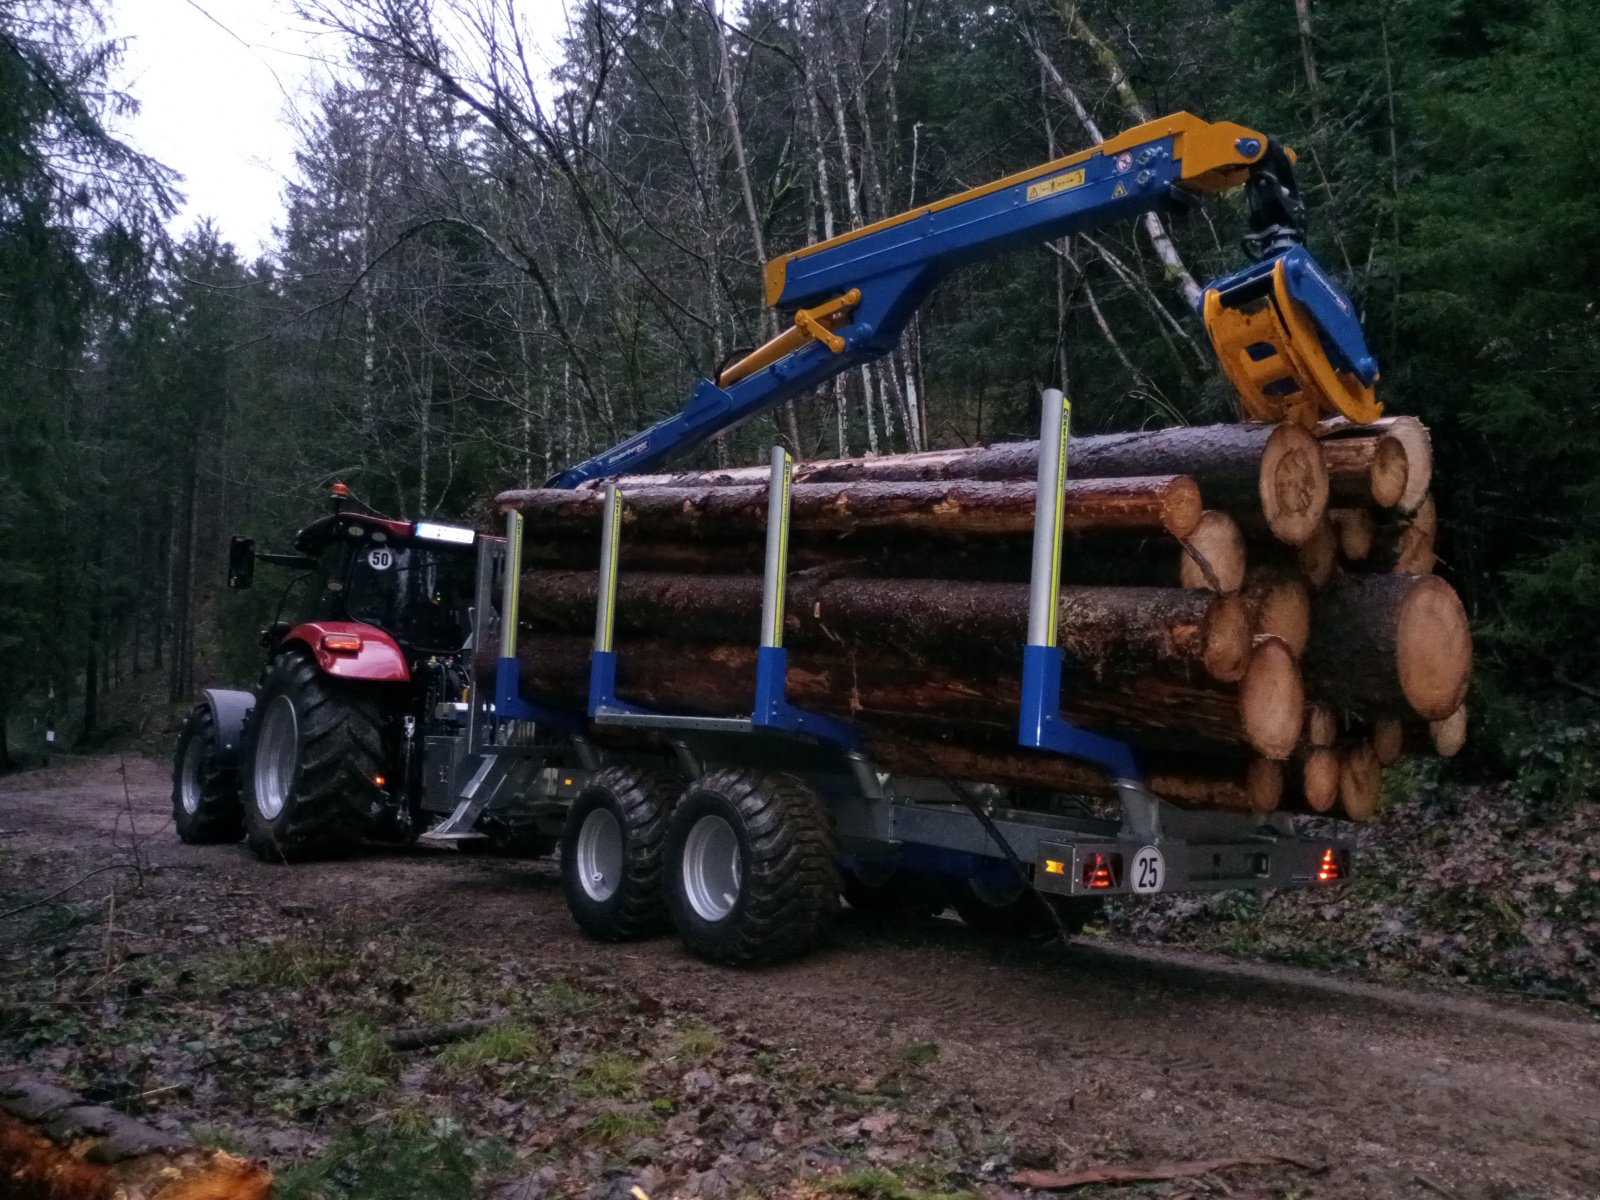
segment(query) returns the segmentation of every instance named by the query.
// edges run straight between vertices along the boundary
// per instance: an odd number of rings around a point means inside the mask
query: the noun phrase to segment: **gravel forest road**
[[[1460,992],[1401,987],[1087,939],[1067,949],[995,943],[945,919],[895,929],[847,920],[832,947],[796,963],[758,971],[732,972],[693,960],[670,937],[627,947],[598,947],[580,937],[564,910],[552,864],[482,860],[442,851],[376,851],[354,862],[277,867],[255,862],[243,847],[183,847],[172,831],[165,764],[129,759],[125,800],[116,759],[89,759],[0,779],[0,895],[41,895],[128,853],[129,804],[144,856],[159,866],[136,899],[119,883],[118,920],[151,941],[197,953],[236,910],[268,915],[288,901],[313,922],[367,925],[396,920],[477,956],[516,957],[693,1008],[708,1024],[739,1026],[813,1064],[819,1078],[858,1078],[882,1070],[887,1047],[934,1043],[939,1053],[919,1086],[979,1113],[984,1132],[1051,1164],[1166,1162],[1267,1153],[1323,1164],[1321,1173],[1256,1174],[1254,1196],[1600,1198],[1600,1025],[1571,1009]],[[103,897],[114,874],[81,883],[75,898]]]

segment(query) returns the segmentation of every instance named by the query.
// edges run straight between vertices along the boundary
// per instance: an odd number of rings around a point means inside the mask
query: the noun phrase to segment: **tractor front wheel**
[[[374,689],[330,679],[305,654],[290,650],[276,657],[263,678],[247,739],[243,772],[245,827],[250,848],[260,859],[278,862],[333,857],[349,852],[368,825],[386,763],[380,696]]]
[[[181,841],[191,844],[215,844],[236,843],[244,833],[238,768],[225,768],[219,764],[219,742],[215,717],[209,704],[199,704],[190,712],[183,725],[175,754],[172,798],[174,822]]]

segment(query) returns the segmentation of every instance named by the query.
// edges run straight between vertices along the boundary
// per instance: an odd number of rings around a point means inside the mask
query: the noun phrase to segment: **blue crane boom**
[[[570,489],[588,481],[652,468],[848,370],[890,352],[917,309],[943,278],[967,263],[1159,209],[1186,206],[1198,195],[1245,185],[1251,204],[1253,245],[1259,261],[1204,290],[1202,312],[1221,366],[1238,388],[1243,405],[1254,419],[1313,421],[1331,411],[1369,422],[1382,410],[1371,398],[1377,370],[1348,299],[1304,249],[1289,154],[1259,132],[1228,122],[1208,122],[1184,112],[1143,124],[1090,149],[1040,165],[771,260],[765,267],[766,302],[793,315],[792,326],[712,379],[698,379],[681,411],[553,478],[547,486]]]

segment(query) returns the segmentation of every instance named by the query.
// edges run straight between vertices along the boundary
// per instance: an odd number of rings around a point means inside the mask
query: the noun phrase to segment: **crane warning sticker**
[[[1085,170],[1079,168],[1031,185],[1027,188],[1026,199],[1030,203],[1065,190],[1076,188],[1085,182]]]
[[[386,571],[394,565],[394,554],[388,547],[374,547],[368,551],[367,562],[372,569],[380,571]]]

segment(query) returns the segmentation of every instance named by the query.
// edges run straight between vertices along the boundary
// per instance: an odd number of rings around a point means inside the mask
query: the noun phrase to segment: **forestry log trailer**
[[[1082,923],[1084,906],[1110,894],[1319,885],[1349,873],[1342,843],[1297,835],[1289,816],[1180,811],[1147,791],[1133,748],[1116,738],[1075,728],[1061,716],[1062,653],[1055,642],[1069,405],[1059,391],[1045,392],[1018,743],[1033,753],[1070,755],[1102,767],[1118,805],[1099,809],[1071,797],[1022,800],[1004,788],[882,771],[852,725],[787,701],[783,611],[791,458],[779,447],[772,454],[760,643],[749,715],[727,718],[648,710],[619,700],[613,636],[623,494],[607,485],[588,711],[551,710],[521,694],[516,650],[523,516],[509,512],[505,539],[425,522],[398,522],[337,510],[300,533],[297,554],[262,556],[322,574],[325,619],[268,630],[269,664],[255,693],[207,690],[186,724],[175,762],[174,809],[180,834],[190,841],[248,840],[263,858],[307,857],[381,831],[476,849],[542,854],[559,843],[564,894],[579,925],[604,940],[642,936],[672,923],[693,950],[722,962],[757,962],[800,952],[816,942],[843,891],[856,904],[945,905],[990,928]],[[1185,209],[1201,194],[1244,186],[1249,204],[1248,267],[1204,289],[1202,315],[1220,363],[1252,419],[1312,422],[1329,413],[1370,422],[1377,371],[1349,301],[1305,251],[1291,153],[1256,131],[1179,112],[1097,146],[772,260],[766,267],[766,300],[794,317],[791,328],[695,387],[682,411],[550,481],[563,488],[648,469],[891,349],[928,291],[961,264],[1151,211]],[[255,548],[235,538],[229,583],[248,584]]]

